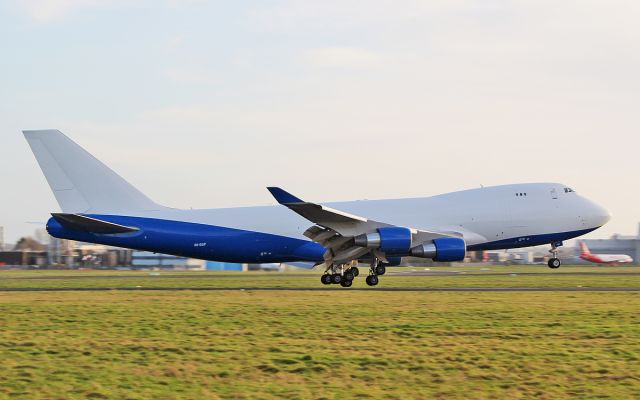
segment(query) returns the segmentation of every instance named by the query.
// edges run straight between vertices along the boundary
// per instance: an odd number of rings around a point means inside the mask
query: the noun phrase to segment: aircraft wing
[[[323,227],[332,229],[344,236],[354,236],[358,234],[369,232],[377,228],[391,225],[375,221],[362,217],[343,212],[329,207],[314,203],[306,202],[277,187],[269,187],[267,188],[278,202],[310,221]]]
[[[370,253],[375,257],[385,262],[387,261],[386,256],[383,251],[360,245],[356,237],[376,232],[379,228],[392,228],[397,226],[340,211],[323,205],[304,201],[280,188],[276,187],[267,188],[278,202],[315,224],[304,232],[305,236],[327,248],[324,259],[327,266],[341,264],[361,258]],[[416,246],[434,239],[449,237],[461,237],[462,235],[455,232],[444,233],[417,229],[407,228],[410,232],[412,246]]]

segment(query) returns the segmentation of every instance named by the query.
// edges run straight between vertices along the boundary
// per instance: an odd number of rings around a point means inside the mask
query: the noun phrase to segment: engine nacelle
[[[383,227],[376,230],[378,232],[359,235],[354,238],[356,246],[371,248],[378,248],[384,252],[395,253],[404,253],[409,252],[411,245],[411,233],[410,229],[402,227]]]
[[[464,260],[466,253],[466,244],[464,240],[460,238],[448,237],[438,238],[429,243],[424,243],[411,249],[411,255],[415,257],[426,258],[430,258],[436,261],[446,262],[453,261],[460,261]]]
[[[385,266],[398,266],[402,264],[402,257],[394,256],[387,256],[387,262],[382,262],[381,264]]]

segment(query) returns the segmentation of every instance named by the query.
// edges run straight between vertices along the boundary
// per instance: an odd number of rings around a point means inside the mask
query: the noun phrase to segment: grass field
[[[43,271],[0,271],[0,289],[13,288],[139,288],[186,287],[190,288],[263,287],[320,287],[320,271],[303,271],[287,274],[272,272],[239,273],[235,272],[162,272],[158,273],[125,271]],[[397,273],[425,270],[422,268],[389,268],[389,273],[381,278],[380,287],[436,287],[445,288],[468,287],[508,287],[529,288],[546,287],[553,288],[576,287],[640,287],[640,272],[640,267],[592,267],[564,266],[557,270],[551,270],[545,266],[495,266],[486,268],[472,267],[433,267],[431,271],[461,272],[460,276],[405,276]],[[367,287],[363,279],[355,279],[353,287]],[[346,290],[337,286],[331,287],[337,290]],[[609,275],[614,273],[620,276],[613,277]],[[589,275],[575,275],[578,273],[586,273]]]
[[[357,398],[426,399],[562,399],[640,399],[640,293],[582,292],[571,293],[411,292],[352,291],[342,288],[314,293],[306,291],[279,292],[240,290],[213,292],[188,291],[12,292],[0,293],[0,399],[340,399]],[[320,286],[317,274],[250,274],[242,276],[211,274],[200,277],[153,277],[146,273],[112,272],[35,272],[0,272],[0,287],[104,287],[106,282],[115,287],[154,285],[192,287],[268,287]],[[442,277],[383,277],[381,286],[486,287],[524,286],[531,287],[640,287],[640,277],[627,274],[637,269],[562,268],[556,272],[536,267],[492,267],[486,272],[470,268],[465,275]],[[489,272],[538,272],[540,276],[491,276]],[[617,272],[621,275],[569,275],[574,272]]]

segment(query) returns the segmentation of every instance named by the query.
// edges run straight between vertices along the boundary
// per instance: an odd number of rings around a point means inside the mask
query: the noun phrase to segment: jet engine
[[[400,255],[409,255],[422,258],[430,258],[436,261],[460,261],[464,259],[466,252],[466,244],[463,239],[454,237],[443,237],[434,239],[430,242],[425,243],[412,247],[412,235],[410,229],[402,227],[383,227],[377,229],[376,232],[358,235],[354,239],[356,246],[371,248],[377,248],[386,253]]]
[[[436,238],[431,242],[421,244],[411,249],[411,255],[415,257],[426,258],[430,258],[436,261],[446,262],[453,261],[460,261],[464,259],[466,252],[466,244],[464,240],[460,238],[450,237]]]
[[[411,247],[411,240],[412,238],[410,229],[402,227],[383,227],[377,229],[377,232],[359,235],[354,238],[356,246],[371,248],[378,248],[384,252],[395,253],[408,253]]]

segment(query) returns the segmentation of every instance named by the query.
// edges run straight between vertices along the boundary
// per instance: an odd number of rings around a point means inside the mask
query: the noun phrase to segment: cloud
[[[221,81],[218,76],[213,74],[211,70],[202,66],[194,65],[184,65],[180,66],[175,66],[164,69],[161,73],[163,77],[173,82],[179,83],[199,85],[213,85],[221,83]]]
[[[379,28],[389,26],[397,28],[399,23],[411,23],[429,18],[435,19],[456,14],[460,14],[461,10],[472,11],[494,8],[491,1],[481,2],[474,0],[433,0],[426,2],[422,0],[371,0],[364,3],[359,0],[331,0],[319,1],[278,0],[270,2],[262,2],[253,7],[247,15],[253,29],[279,32],[286,31],[312,31],[324,33],[349,31],[366,27],[374,27]]]
[[[139,7],[142,5],[146,5],[150,7],[156,7],[160,6],[172,8],[188,7],[198,4],[204,3],[203,0],[167,0],[163,2],[147,0],[25,0],[18,3],[23,5],[32,19],[38,22],[48,22],[54,20],[63,18],[76,10],[97,7],[107,7],[111,8],[118,7]]]
[[[317,67],[340,68],[351,68],[356,69],[369,68],[381,63],[382,57],[374,52],[362,48],[344,47],[328,47],[324,48],[318,48],[305,51],[303,57],[306,62]]]
[[[62,19],[79,10],[102,8],[139,8],[143,6],[149,7],[158,6],[157,2],[149,0],[26,0],[22,1],[16,1],[20,6],[24,8],[33,21],[44,23]],[[189,3],[184,0],[164,3],[161,3],[162,6],[173,7],[174,3],[177,4]]]
[[[31,18],[38,22],[45,22],[61,18],[76,9],[101,3],[97,0],[29,0],[24,3]]]
[[[185,41],[185,36],[183,35],[176,35],[171,38],[167,41],[166,48],[169,50],[173,50],[179,48],[183,46]]]

